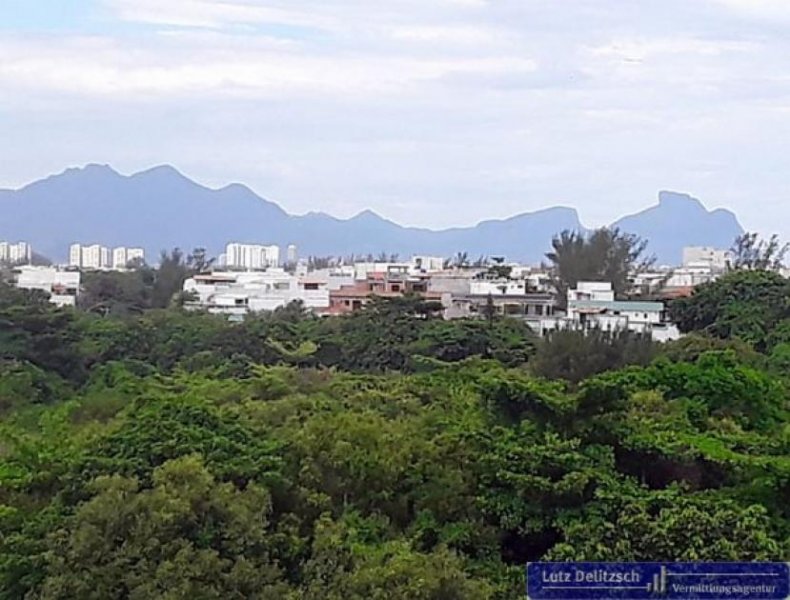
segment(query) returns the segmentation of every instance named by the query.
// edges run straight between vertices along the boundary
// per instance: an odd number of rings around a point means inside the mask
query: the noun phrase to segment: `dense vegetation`
[[[609,281],[617,298],[624,297],[631,287],[630,279],[633,273],[643,271],[653,264],[656,259],[645,255],[648,242],[635,235],[622,232],[617,229],[601,228],[588,233],[578,231],[564,230],[552,238],[552,250],[546,254],[550,267],[558,304],[564,309],[568,290],[576,287],[579,281]]]
[[[699,331],[719,339],[739,339],[751,344],[759,350],[769,352],[778,350],[786,353],[790,339],[790,280],[772,271],[752,270],[736,270],[713,282],[699,286],[690,297],[677,300],[671,306],[671,316],[682,331]]]
[[[435,305],[412,298],[375,302],[360,313],[344,318],[312,319],[296,305],[235,324],[206,314],[185,312],[163,299],[131,311],[111,291],[103,301],[111,310],[73,311],[53,309],[42,296],[0,284],[0,598],[515,598],[523,596],[523,562],[530,560],[790,559],[790,432],[785,367],[780,358],[787,291],[775,276],[757,271],[730,275],[674,308],[692,335],[662,348],[638,338],[560,332],[547,341],[536,340],[523,323],[507,319],[443,322]]]

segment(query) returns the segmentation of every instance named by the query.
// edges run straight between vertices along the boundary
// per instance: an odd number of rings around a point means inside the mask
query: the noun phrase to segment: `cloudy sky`
[[[660,188],[690,192],[710,207],[731,207],[748,229],[790,234],[790,1],[772,0],[0,0],[0,187],[16,187],[45,175],[88,162],[108,163],[125,174],[166,162],[211,187],[239,180],[293,213],[321,210],[346,218],[368,207],[400,223],[438,227],[468,224],[559,204],[577,206],[585,225],[596,226],[652,204]]]

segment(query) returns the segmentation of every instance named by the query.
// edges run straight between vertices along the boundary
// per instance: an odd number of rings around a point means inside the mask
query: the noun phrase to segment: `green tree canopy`
[[[655,259],[644,256],[648,241],[640,239],[637,235],[624,233],[616,229],[601,228],[588,235],[578,232],[566,230],[552,238],[552,250],[545,255],[550,262],[554,285],[558,295],[557,301],[561,306],[565,306],[568,290],[575,287],[579,281],[602,281],[611,282],[616,297],[622,297],[630,288],[630,277],[634,272],[643,270],[653,263]]]
[[[759,349],[764,349],[770,345],[774,330],[783,327],[783,322],[790,317],[790,281],[775,272],[762,270],[739,270],[730,273],[713,282],[698,286],[690,297],[674,300],[669,307],[670,316],[682,332],[699,332],[721,339],[739,339],[752,344]]]

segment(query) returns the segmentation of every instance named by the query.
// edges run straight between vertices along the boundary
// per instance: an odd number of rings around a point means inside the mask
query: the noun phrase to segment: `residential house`
[[[49,294],[50,302],[58,306],[75,306],[80,292],[81,275],[79,271],[73,270],[65,270],[54,267],[30,266],[22,266],[14,269],[14,281],[16,286],[23,289],[40,290]]]
[[[323,282],[303,279],[294,276],[281,269],[269,269],[265,271],[235,272],[217,272],[196,275],[186,280],[183,287],[184,292],[190,295],[185,304],[185,308],[197,310],[201,309],[217,314],[225,314],[235,318],[240,318],[248,312],[269,311],[285,306],[294,301],[301,301],[307,309],[325,309],[329,307],[329,290]]]
[[[364,271],[366,275],[365,279],[330,291],[330,307],[322,314],[344,314],[361,308],[375,297],[391,298],[411,294],[419,295],[424,298],[442,301],[442,293],[433,292],[428,290],[430,276],[424,275],[415,275],[410,272],[409,265],[399,264],[388,264],[385,271]]]
[[[678,328],[667,320],[665,306],[662,302],[626,301],[615,300],[611,284],[607,282],[579,282],[575,288],[568,290],[567,315],[541,319],[538,331],[542,336],[548,331],[559,329],[572,329],[584,331],[595,329],[606,331],[627,331],[649,335],[656,341],[667,341],[680,338]]]

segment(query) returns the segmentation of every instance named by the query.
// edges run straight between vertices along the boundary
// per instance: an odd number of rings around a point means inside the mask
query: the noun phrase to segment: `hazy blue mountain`
[[[504,255],[512,259],[539,262],[549,247],[552,235],[564,229],[585,230],[575,209],[559,206],[500,220],[483,221],[476,226],[435,231],[426,229],[403,227],[368,210],[344,221],[323,213],[290,216],[277,205],[260,197],[243,185],[234,184],[215,190],[199,185],[167,165],[125,177],[106,165],[89,165],[40,180],[18,190],[0,190],[0,239],[23,240],[31,242],[36,252],[60,261],[66,259],[69,245],[74,242],[144,247],[149,261],[153,263],[161,250],[177,247],[187,250],[203,245],[213,256],[221,252],[228,241],[271,243],[283,246],[295,242],[301,255],[340,255],[388,252],[405,256],[417,253],[450,256],[464,250],[474,259],[479,255]],[[686,196],[664,193],[658,206],[616,222],[617,226],[651,239],[651,250],[663,260],[676,262],[684,245],[701,244],[727,247],[741,229],[733,215],[725,211],[707,212],[698,201]]]
[[[655,254],[660,262],[666,264],[677,264],[681,263],[683,246],[707,246],[719,248],[729,248],[737,236],[744,232],[734,213],[723,209],[708,211],[699,200],[688,195],[674,192],[662,191],[659,195],[659,204],[632,215],[626,216],[613,223],[613,226],[648,240],[648,253]]]

